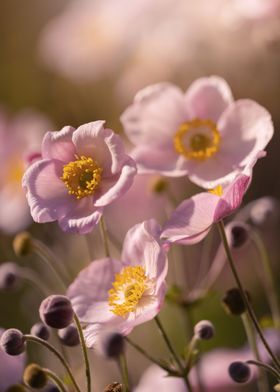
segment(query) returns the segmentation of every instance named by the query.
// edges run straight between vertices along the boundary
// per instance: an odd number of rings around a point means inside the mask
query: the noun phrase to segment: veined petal
[[[72,137],[74,130],[74,128],[70,126],[64,126],[60,131],[52,132],[47,132],[43,140],[42,145],[42,157],[46,159],[54,159],[59,160],[64,162],[68,162],[74,160],[75,151],[75,147],[72,141]]]

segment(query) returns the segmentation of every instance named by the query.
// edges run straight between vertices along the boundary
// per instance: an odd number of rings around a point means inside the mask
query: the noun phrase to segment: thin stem
[[[51,294],[51,290],[41,281],[40,276],[32,270],[28,268],[24,267],[20,268],[20,276],[24,279],[41,292],[44,296],[48,296]]]
[[[67,390],[64,385],[60,378],[53,372],[49,369],[43,368],[44,373],[53,381],[55,382],[61,392],[67,392]]]
[[[186,367],[187,371],[189,371],[191,367],[192,358],[192,354],[197,344],[198,340],[196,335],[194,335],[191,340],[189,344],[188,351],[186,357]]]
[[[27,341],[36,342],[34,343],[40,344],[44,346],[54,354],[59,359],[66,370],[77,392],[81,392],[81,391],[72,373],[72,371],[70,367],[63,357],[51,344],[44,340],[38,337],[32,335],[26,334],[24,336]]]
[[[121,353],[119,357],[119,364],[122,376],[122,381],[124,385],[124,392],[128,392],[130,391],[129,386],[129,381],[127,363],[126,358],[124,353]]]
[[[160,321],[157,315],[154,319],[163,338],[172,356],[173,360],[177,363],[178,367],[180,370],[181,374],[184,379],[186,385],[189,392],[192,392],[192,388],[189,382],[188,377],[186,373],[186,371],[182,365],[182,364],[174,349],[173,348],[171,343]]]
[[[267,295],[267,297],[270,307],[275,328],[280,328],[280,314],[278,301],[277,294],[276,296],[277,291],[275,286],[275,282],[268,253],[264,243],[261,237],[256,231],[251,232],[251,237],[255,244],[260,255],[264,273],[265,284]]]
[[[249,360],[245,362],[248,364],[251,364],[256,366],[264,368],[266,370],[272,374],[278,380],[276,381],[280,381],[278,372],[271,366],[265,363],[259,361],[253,360]]]
[[[106,257],[110,257],[110,252],[108,236],[108,232],[106,226],[105,220],[103,216],[102,216],[100,220],[100,228],[103,241],[105,253]]]
[[[90,392],[91,392],[91,377],[89,360],[83,332],[80,322],[75,312],[74,315],[74,320],[78,331],[80,342],[82,348],[84,359],[86,376],[87,384],[87,391]]]
[[[243,301],[248,311],[248,313],[259,335],[261,340],[270,356],[274,363],[278,371],[280,370],[280,363],[277,357],[275,356],[263,335],[261,328],[256,317],[253,309],[248,299],[244,289],[238,275],[231,253],[229,245],[227,241],[226,235],[223,223],[222,221],[217,223],[221,239],[223,243],[228,260],[233,274],[239,289],[242,296]]]
[[[250,347],[256,360],[259,361],[261,360],[256,340],[255,332],[253,328],[247,312],[245,312],[241,316],[246,333],[249,344]],[[260,392],[267,391],[269,391],[269,387],[268,382],[266,375],[263,370],[264,369],[259,369],[259,377],[257,378],[258,388]]]

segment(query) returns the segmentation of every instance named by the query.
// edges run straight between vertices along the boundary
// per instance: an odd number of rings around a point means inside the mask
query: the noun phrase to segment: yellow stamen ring
[[[221,137],[216,125],[212,120],[208,119],[199,119],[197,118],[190,121],[184,123],[180,126],[173,139],[175,150],[186,158],[188,159],[205,160],[211,157],[218,151]]]
[[[77,157],[77,159],[63,166],[63,173],[61,179],[66,186],[70,195],[74,195],[78,199],[93,195],[96,189],[99,185],[101,181],[102,168],[100,168],[96,162],[90,157],[80,156],[82,157]]]
[[[122,269],[120,273],[116,274],[114,283],[112,284],[112,288],[108,291],[109,297],[108,301],[112,312],[118,316],[125,317],[127,313],[133,312],[136,308],[146,289],[147,275],[146,277],[145,272],[142,266],[129,266]]]

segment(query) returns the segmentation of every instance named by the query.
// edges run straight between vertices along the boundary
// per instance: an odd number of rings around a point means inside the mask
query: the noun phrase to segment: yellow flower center
[[[214,188],[208,191],[208,192],[218,196],[221,197],[223,194],[223,187],[220,185],[219,185]]]
[[[112,312],[117,315],[123,317],[128,313],[135,311],[135,310],[147,287],[146,285],[147,277],[144,270],[142,266],[129,266],[124,268],[120,273],[116,274],[114,283],[112,284],[112,288],[108,291],[109,297],[108,302]]]
[[[99,185],[101,181],[101,177],[102,169],[98,165],[93,159],[89,157],[81,156],[82,157],[77,157],[77,159],[63,166],[63,173],[61,179],[65,184],[67,188],[70,195],[74,195],[78,199],[92,195],[93,195],[96,189]]]
[[[180,126],[175,135],[173,140],[175,149],[178,153],[189,159],[201,160],[205,160],[211,157],[218,151],[221,137],[216,125],[212,120],[208,119],[199,119],[197,118],[190,121],[184,123]]]

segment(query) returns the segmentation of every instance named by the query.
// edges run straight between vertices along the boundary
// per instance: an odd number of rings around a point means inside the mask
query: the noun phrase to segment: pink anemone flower
[[[64,231],[82,234],[90,232],[99,221],[102,215],[104,207],[111,203],[124,194],[131,186],[136,170],[134,161],[125,153],[121,138],[110,129],[104,128],[104,121],[96,121],[81,126],[77,129],[67,126],[58,132],[48,132],[45,136],[42,143],[42,160],[31,165],[23,177],[23,186],[26,190],[28,201],[33,219],[40,223],[58,221],[59,225]]]
[[[243,197],[251,182],[252,176],[252,168],[258,158],[265,156],[265,152],[260,152],[255,159],[243,171],[236,175],[235,179],[224,186],[219,185],[213,189],[207,192],[202,192],[182,202],[173,212],[165,224],[160,237],[169,244],[172,243],[179,243],[187,245],[194,244],[202,240],[209,232],[213,224],[218,222],[227,216],[231,215],[241,204]]]
[[[146,87],[137,94],[132,105],[126,109],[121,118],[124,129],[132,143],[137,147],[131,152],[138,165],[139,173],[159,173],[163,175],[176,177],[187,175],[191,181],[204,188],[212,188],[233,178],[239,170],[243,169],[259,151],[263,151],[273,134],[273,126],[270,114],[261,106],[252,100],[244,99],[234,102],[231,91],[226,81],[216,76],[197,79],[185,93],[175,86],[169,83],[162,83]]]
[[[165,278],[167,273],[167,262],[166,253],[161,245],[159,236],[160,227],[155,220],[149,220],[135,226],[130,229],[125,237],[121,259],[105,258],[94,261],[82,271],[68,289],[67,294],[71,300],[74,309],[81,321],[85,326],[84,332],[88,348],[95,344],[100,329],[107,328],[113,329],[125,335],[129,334],[135,326],[152,319],[160,312],[166,290]]]

